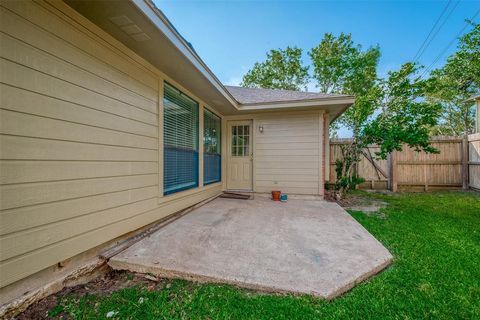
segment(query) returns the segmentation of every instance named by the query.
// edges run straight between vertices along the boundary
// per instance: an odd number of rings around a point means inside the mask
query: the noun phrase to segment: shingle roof
[[[298,101],[322,99],[337,98],[349,98],[354,97],[349,95],[331,94],[308,92],[304,92],[288,90],[271,89],[249,88],[225,85],[225,87],[236,100],[241,104],[249,104],[268,103],[277,102]]]

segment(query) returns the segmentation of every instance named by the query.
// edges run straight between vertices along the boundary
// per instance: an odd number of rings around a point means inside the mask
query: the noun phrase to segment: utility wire
[[[451,9],[446,17],[443,21],[442,23],[421,51],[418,56],[416,60],[417,62],[425,52],[426,50],[430,45],[434,39],[441,30],[448,20],[457,7],[460,2],[460,0],[458,0],[454,5],[452,9]]]
[[[413,59],[414,63],[415,62],[418,60],[417,58],[424,47],[426,43],[429,39],[435,29],[443,16],[449,7],[452,0],[449,0],[447,3],[439,16],[426,37],[416,53]]]
[[[434,60],[424,71],[421,75],[421,79],[438,61],[446,52],[455,42],[462,34],[469,25],[468,21],[467,23],[466,21],[465,25],[453,39],[448,44],[440,53]],[[474,21],[474,20],[480,13],[480,9],[476,11],[476,12],[470,19],[470,21]]]

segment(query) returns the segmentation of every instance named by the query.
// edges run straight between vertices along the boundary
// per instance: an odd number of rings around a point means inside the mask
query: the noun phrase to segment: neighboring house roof
[[[465,101],[466,102],[471,102],[480,100],[480,94],[473,96]]]
[[[249,88],[225,85],[225,87],[235,99],[241,104],[260,104],[280,102],[289,102],[311,100],[316,100],[340,98],[354,98],[350,95],[332,94],[305,92],[289,90],[272,89],[254,88]]]

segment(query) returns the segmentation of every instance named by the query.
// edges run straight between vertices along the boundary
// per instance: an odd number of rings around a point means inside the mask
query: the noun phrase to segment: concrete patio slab
[[[341,294],[363,280],[385,268],[392,260],[392,256],[386,248],[337,204],[323,201],[293,199],[286,203],[274,202],[267,198],[257,196],[255,200],[216,199],[168,225],[110,259],[109,264],[115,269],[124,269],[137,272],[150,273],[169,278],[181,278],[200,281],[223,282],[265,291],[310,294],[330,299]]]

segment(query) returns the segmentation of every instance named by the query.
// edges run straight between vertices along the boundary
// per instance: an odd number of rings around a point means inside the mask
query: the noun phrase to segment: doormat
[[[228,192],[224,192],[218,197],[223,198],[234,199],[249,200],[253,200],[254,198],[253,192],[252,194],[247,194]]]

